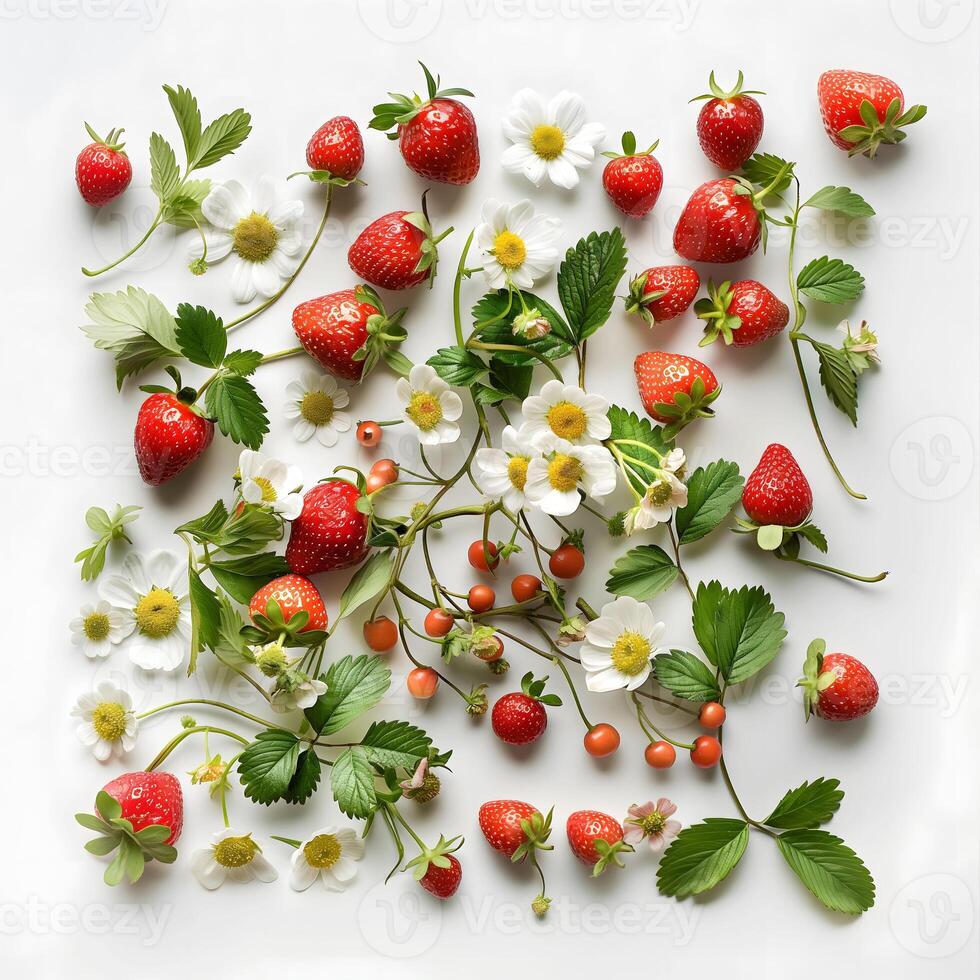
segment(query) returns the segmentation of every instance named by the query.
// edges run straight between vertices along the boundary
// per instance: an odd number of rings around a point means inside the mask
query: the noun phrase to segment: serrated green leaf
[[[313,730],[322,735],[329,735],[341,730],[351,721],[380,702],[390,685],[391,673],[379,658],[366,655],[355,657],[348,655],[332,664],[322,679],[327,685],[327,692],[319,697],[316,703],[304,712]]]
[[[809,297],[818,301],[836,304],[844,304],[856,299],[863,292],[865,279],[852,266],[839,259],[834,259],[824,256],[810,262],[800,270],[797,281],[799,290]]]
[[[481,358],[471,351],[458,346],[439,348],[426,363],[433,367],[440,378],[452,386],[468,387],[488,371],[488,367]]]
[[[235,559],[210,562],[209,569],[220,586],[236,601],[247,604],[255,592],[272,580],[289,572],[289,567],[282,556],[269,552]]]
[[[790,830],[776,838],[779,849],[786,861],[807,888],[829,909],[846,914],[860,914],[873,906],[875,899],[875,884],[870,872],[855,852],[839,838],[821,830]]]
[[[629,440],[630,444],[621,447],[624,453],[652,466],[659,467],[661,463],[661,457],[667,454],[673,446],[672,441],[666,440],[663,435],[663,428],[617,405],[612,405],[607,414],[611,425],[611,432],[607,442],[615,444],[617,440]],[[628,470],[629,480],[640,495],[646,491],[651,476],[643,471],[638,473]],[[632,444],[636,442],[643,443],[648,449]]]
[[[851,420],[853,425],[857,426],[857,410],[858,402],[857,377],[845,351],[824,343],[813,341],[812,345],[817,353],[819,361],[819,378],[831,402]]]
[[[174,529],[176,534],[185,533],[189,534],[196,539],[199,543],[215,541],[216,537],[221,530],[228,518],[228,511],[222,500],[218,500],[207,514],[187,522]]]
[[[688,544],[703,537],[715,529],[727,516],[740,499],[744,482],[736,463],[719,460],[694,471],[687,481],[688,503],[676,512],[675,521],[680,544]]]
[[[193,306],[183,302],[177,307],[176,328],[177,341],[184,356],[193,363],[204,367],[215,368],[220,366],[225,355],[227,344],[227,333],[220,317],[202,306]]]
[[[812,545],[825,554],[828,549],[828,544],[827,539],[821,529],[811,522],[807,522],[797,530],[798,534]]]
[[[839,807],[844,794],[839,788],[839,779],[826,779],[821,777],[811,783],[806,781],[798,787],[787,792],[764,823],[769,826],[784,830],[804,830],[813,829],[830,820]]]
[[[533,376],[533,367],[515,364],[501,358],[500,353],[495,353],[490,359],[490,374],[489,379],[493,388],[513,400],[522,401],[529,395]]]
[[[216,656],[224,663],[233,667],[242,667],[252,662],[246,652],[247,643],[240,633],[245,622],[224,593],[219,593],[219,618],[216,641],[212,648]]]
[[[263,356],[260,352],[253,350],[235,350],[225,355],[222,365],[228,372],[242,376],[248,376],[255,372],[262,361]]]
[[[546,301],[531,293],[513,294],[505,289],[485,294],[471,310],[478,338],[484,343],[514,345],[534,350],[553,361],[569,355],[573,348],[573,339],[568,327],[561,315]],[[525,308],[536,309],[549,323],[552,329],[545,336],[531,340],[513,333],[512,320]],[[534,356],[511,351],[496,352],[495,356],[502,362],[528,367],[540,363]],[[526,306],[521,307],[521,296]]]
[[[245,110],[239,108],[217,118],[207,126],[201,135],[198,148],[191,169],[201,169],[212,165],[239,148],[251,131],[251,117]]]
[[[211,189],[211,181],[207,179],[186,179],[180,186],[176,193],[168,199],[162,210],[162,220],[179,228],[199,228],[205,221],[200,207]]]
[[[377,806],[377,799],[372,771],[364,750],[359,746],[355,746],[343,752],[335,761],[331,769],[331,781],[333,796],[344,815],[354,818],[367,818]]]
[[[557,278],[557,288],[573,340],[580,343],[596,332],[608,319],[612,309],[616,289],[625,271],[627,259],[625,241],[619,227],[609,231],[591,233],[568,250],[560,266]]]
[[[269,428],[268,419],[265,408],[253,385],[245,378],[238,375],[219,375],[205,391],[206,410],[215,420],[221,431],[234,441],[254,450],[259,449]]]
[[[283,524],[280,518],[272,512],[254,507],[246,507],[242,513],[223,525],[219,531],[211,536],[209,540],[219,549],[230,555],[252,555],[260,551],[271,542],[280,539],[282,535]]]
[[[757,153],[750,157],[743,165],[742,169],[745,176],[750,182],[761,188],[768,186],[787,165],[787,161],[777,155],[769,153]],[[792,170],[785,171],[779,182],[772,189],[771,194],[777,195],[782,193],[790,185],[792,178]]]
[[[246,797],[256,802],[268,805],[284,796],[296,771],[300,750],[300,744],[295,735],[288,731],[277,729],[268,729],[257,736],[255,741],[245,748],[239,761],[238,770]]]
[[[217,640],[221,612],[218,597],[205,585],[196,569],[188,567],[190,616],[191,622],[190,655],[187,675],[193,674],[196,668],[198,654],[205,646],[213,647]]]
[[[153,131],[149,142],[151,169],[151,188],[161,204],[171,197],[180,185],[180,173],[173,149],[164,137]]]
[[[701,659],[687,651],[679,650],[673,650],[668,654],[658,655],[654,660],[654,674],[659,684],[679,697],[689,701],[700,703],[719,700],[721,694],[713,672]]]
[[[873,216],[875,211],[859,194],[844,186],[826,186],[815,193],[803,206],[839,213],[848,217],[858,217]]]
[[[164,85],[164,89],[179,127],[184,145],[186,159],[189,163],[195,158],[200,140],[202,124],[201,115],[196,99],[189,90],[179,85],[175,87]]]
[[[316,790],[321,777],[321,765],[313,747],[309,747],[301,753],[297,762],[296,770],[283,795],[283,801],[292,804],[304,804],[313,794]]]
[[[676,566],[669,556],[657,545],[647,544],[633,548],[618,559],[610,572],[610,576],[605,585],[607,592],[621,596],[630,596],[640,601],[645,601],[666,590],[673,584],[679,574]]]
[[[660,862],[657,877],[659,890],[664,895],[682,898],[702,893],[716,886],[736,867],[746,848],[749,836],[749,827],[745,821],[725,818],[708,818],[703,822],[683,829],[667,849]]]
[[[427,756],[432,739],[422,730],[404,721],[381,721],[372,724],[360,742],[369,761],[385,768],[396,768],[400,767],[414,769],[420,759]]]
[[[341,595],[336,618],[340,620],[348,615],[361,605],[379,594],[389,581],[392,569],[392,558],[388,552],[379,552],[371,556],[356,572]]]

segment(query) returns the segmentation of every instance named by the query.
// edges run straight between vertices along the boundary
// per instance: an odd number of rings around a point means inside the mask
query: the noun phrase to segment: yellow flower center
[[[105,639],[109,636],[110,630],[110,622],[107,614],[99,612],[94,612],[85,617],[82,627],[84,634],[88,640],[97,642]]]
[[[507,469],[507,474],[510,481],[517,490],[523,491],[526,483],[529,460],[527,457],[519,456],[515,456],[510,458]]]
[[[136,623],[141,633],[155,639],[159,639],[168,636],[176,626],[180,615],[179,603],[173,594],[166,589],[154,588],[141,598],[135,608]]]
[[[587,418],[582,408],[570,402],[563,401],[555,404],[548,411],[546,418],[551,429],[558,436],[569,441],[573,441],[580,438],[587,432]]]
[[[555,159],[561,155],[565,146],[565,138],[563,132],[556,126],[541,124],[534,128],[530,138],[531,147],[538,156],[549,161]]]
[[[409,404],[406,409],[406,413],[411,420],[420,430],[427,432],[434,428],[443,417],[443,413],[438,397],[426,391],[414,391],[412,395]]]
[[[640,821],[640,825],[646,834],[650,835],[658,833],[663,830],[666,823],[666,818],[658,811],[654,811],[646,816]]]
[[[232,231],[233,249],[243,259],[250,262],[259,263],[266,261],[275,250],[279,236],[277,230],[265,215],[261,215],[253,211],[250,215],[239,220]]]
[[[256,843],[251,839],[250,835],[236,837],[228,837],[218,843],[214,848],[214,859],[222,866],[228,868],[241,868],[251,863],[260,849]]]
[[[620,673],[631,677],[640,673],[648,663],[652,652],[649,641],[638,633],[627,631],[619,636],[611,651],[611,659],[613,664]]]
[[[526,257],[526,247],[524,242],[519,236],[508,230],[504,230],[495,237],[493,249],[493,253],[500,266],[509,271],[519,269]]]
[[[263,503],[272,503],[276,501],[277,497],[277,492],[274,486],[267,478],[259,476],[253,478],[253,482],[260,487],[262,495],[261,499]]]
[[[648,488],[646,494],[647,500],[652,504],[656,506],[662,506],[666,504],[671,500],[672,494],[672,487],[665,481],[659,481]]]
[[[122,704],[112,702],[102,702],[92,711],[92,724],[100,738],[106,741],[115,742],[119,740],[125,732],[126,726],[126,711]]]
[[[563,454],[556,454],[548,466],[548,478],[552,487],[561,492],[570,492],[575,490],[583,474],[583,467],[581,462],[575,457]]]
[[[327,425],[334,415],[334,399],[323,391],[310,391],[305,393],[300,404],[300,413],[305,420],[315,426]]]
[[[342,851],[342,847],[336,836],[332,834],[320,834],[313,838],[304,845],[304,856],[311,867],[319,869],[327,869],[333,866],[340,858]]]

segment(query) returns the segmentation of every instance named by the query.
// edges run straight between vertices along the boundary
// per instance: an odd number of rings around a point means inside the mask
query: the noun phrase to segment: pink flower
[[[422,787],[426,774],[428,766],[428,758],[422,758],[419,762],[417,767],[412,777],[399,783],[400,787],[407,792],[417,790]]]
[[[681,831],[681,822],[669,819],[676,811],[676,805],[668,799],[660,798],[656,804],[650,802],[640,805],[635,804],[630,807],[624,823],[624,841],[633,845],[637,844],[645,838],[649,838],[650,849],[655,853],[661,853],[667,845]]]

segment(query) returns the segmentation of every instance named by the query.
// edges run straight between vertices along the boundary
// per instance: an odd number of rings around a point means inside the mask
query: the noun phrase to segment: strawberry
[[[842,653],[825,654],[826,642],[818,638],[810,644],[804,666],[804,676],[797,684],[803,689],[805,715],[808,721],[812,711],[824,719],[834,721],[849,721],[868,714],[876,705],[879,693],[878,685],[874,677],[864,664],[852,656]]]
[[[701,148],[711,163],[728,172],[738,170],[752,154],[760,142],[764,127],[764,117],[759,103],[752,96],[766,93],[743,89],[744,77],[740,70],[735,86],[731,91],[722,90],[715,80],[714,71],[709,76],[709,93],[695,97],[691,102],[707,100],[698,115],[697,131]]]
[[[348,116],[338,116],[328,120],[311,137],[306,150],[306,160],[309,167],[315,171],[325,172],[332,177],[345,181],[354,181],[364,164],[364,150],[363,141],[357,124]]]
[[[435,846],[431,848],[424,846],[420,854],[406,865],[406,870],[412,869],[414,877],[425,890],[442,900],[452,897],[458,889],[462,875],[462,866],[453,853],[463,845],[463,839],[458,837],[448,840],[441,836]]]
[[[762,227],[756,199],[749,187],[732,178],[721,178],[704,183],[695,190],[685,206],[675,227],[673,242],[676,253],[689,260],[716,263],[730,263],[742,260],[755,252],[761,240]]]
[[[356,508],[362,493],[356,486],[343,479],[329,479],[310,488],[305,494],[302,512],[291,524],[285,558],[291,569],[298,574],[307,575],[349,567],[362,561],[369,550],[366,543],[368,517]]]
[[[388,316],[380,299],[371,287],[360,286],[315,298],[299,304],[293,311],[292,322],[294,332],[307,353],[325,369],[344,380],[361,381],[381,357],[385,357],[390,346],[401,342],[407,336],[400,324],[404,310]]]
[[[313,583],[306,577],[296,574],[287,574],[271,581],[255,592],[249,603],[249,614],[256,625],[280,618],[285,625],[293,625],[297,632],[327,629],[328,617],[320,594]],[[293,618],[301,614],[306,614],[303,622],[292,623]],[[278,616],[274,616],[277,608],[270,608],[270,601],[278,606]]]
[[[775,443],[768,446],[756,467],[747,479],[742,495],[742,504],[747,515],[760,526],[798,527],[806,521],[812,511],[813,501],[812,491],[802,471],[791,453],[785,446]]]
[[[694,300],[700,287],[700,278],[694,267],[682,265],[651,267],[631,280],[629,286],[629,294],[626,298],[626,312],[630,314],[637,313],[651,326],[673,319],[686,311]]]
[[[610,159],[604,169],[602,177],[603,187],[617,209],[627,216],[641,218],[650,212],[656,204],[663,185],[663,171],[661,165],[652,154],[659,144],[659,140],[654,142],[648,149],[637,152],[635,135],[627,130],[622,137],[622,154],[610,151],[602,154]]]
[[[650,351],[639,354],[634,361],[634,371],[641,400],[648,415],[671,428],[674,434],[696,418],[711,418],[714,413],[710,406],[720,393],[721,389],[713,372],[703,362],[687,356],[659,351]]]
[[[542,695],[547,677],[536,681],[531,673],[526,673],[521,682],[521,691],[507,694],[498,699],[492,710],[491,723],[493,731],[502,741],[516,745],[531,743],[541,736],[547,726],[547,715],[544,705],[560,706],[562,702],[558,696],[553,694]]]
[[[700,300],[694,307],[698,317],[706,321],[705,334],[699,346],[706,346],[722,336],[726,345],[741,347],[751,346],[768,340],[783,330],[789,321],[789,308],[765,286],[755,280],[725,281],[717,289],[710,279],[708,284],[709,298]]]
[[[201,416],[191,404],[184,400],[184,396],[194,397],[195,393],[183,388],[178,393],[150,388],[154,391],[143,403],[138,413],[134,436],[135,453],[142,480],[153,487],[171,480],[204,453],[211,443],[214,432],[214,423]]]
[[[402,156],[409,168],[424,179],[459,185],[469,184],[479,172],[480,161],[477,128],[473,114],[465,105],[450,96],[474,97],[472,92],[459,88],[440,90],[440,79],[433,77],[425,65],[420,62],[427,84],[427,99],[389,92],[394,102],[376,105],[370,128],[388,132],[389,139],[398,140]]]
[[[124,129],[111,130],[104,140],[86,122],[85,128],[94,141],[82,149],[76,158],[75,175],[77,187],[83,199],[92,206],[101,207],[118,197],[126,190],[132,180],[132,164],[127,154],[123,151],[124,143],[118,141]]]
[[[620,823],[609,815],[595,810],[583,810],[572,813],[568,818],[566,824],[566,833],[572,851],[579,860],[592,867],[593,876],[598,876],[610,865],[624,867],[619,855],[634,849],[623,841],[624,831]]]
[[[479,811],[479,821],[482,832],[491,847],[517,862],[522,860],[536,849],[553,849],[547,842],[551,827],[551,811],[545,816],[530,804],[515,800],[497,800],[482,804]]]
[[[830,70],[823,73],[818,80],[817,95],[824,127],[834,145],[849,152],[849,156],[862,155],[874,158],[881,144],[898,144],[908,136],[902,129],[919,121],[926,115],[927,107],[916,104],[905,111],[903,91],[895,82],[883,76],[848,70]]]

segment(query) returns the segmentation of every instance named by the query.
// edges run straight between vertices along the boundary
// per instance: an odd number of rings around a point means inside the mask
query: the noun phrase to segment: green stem
[[[212,726],[196,726],[188,729],[184,729],[164,746],[155,758],[145,767],[146,771],[152,771],[162,764],[180,743],[192,735],[204,732],[223,735],[247,746],[250,741],[239,734],[228,730]]]
[[[467,344],[467,348],[491,352],[513,352],[534,357],[547,367],[557,380],[564,381],[563,376],[550,358],[532,347],[508,344],[486,343],[476,340],[470,340]]]
[[[775,556],[781,560],[794,562],[810,568],[830,573],[855,581],[865,583],[876,583],[884,580],[889,572],[884,571],[874,576],[864,576],[832,566],[799,557],[793,558],[777,555]]]
[[[252,721],[264,727],[273,728],[279,727],[277,723],[269,721],[238,708],[215,700],[200,698],[190,698],[170,702],[148,710],[138,715],[137,718],[141,720],[168,709],[188,705],[204,705],[217,707]]]
[[[114,268],[119,265],[136,252],[148,241],[154,231],[159,227],[162,222],[161,217],[163,212],[158,210],[157,214],[144,235],[135,245],[113,262],[101,268],[94,270],[82,267],[81,272],[88,277],[96,277]]]

